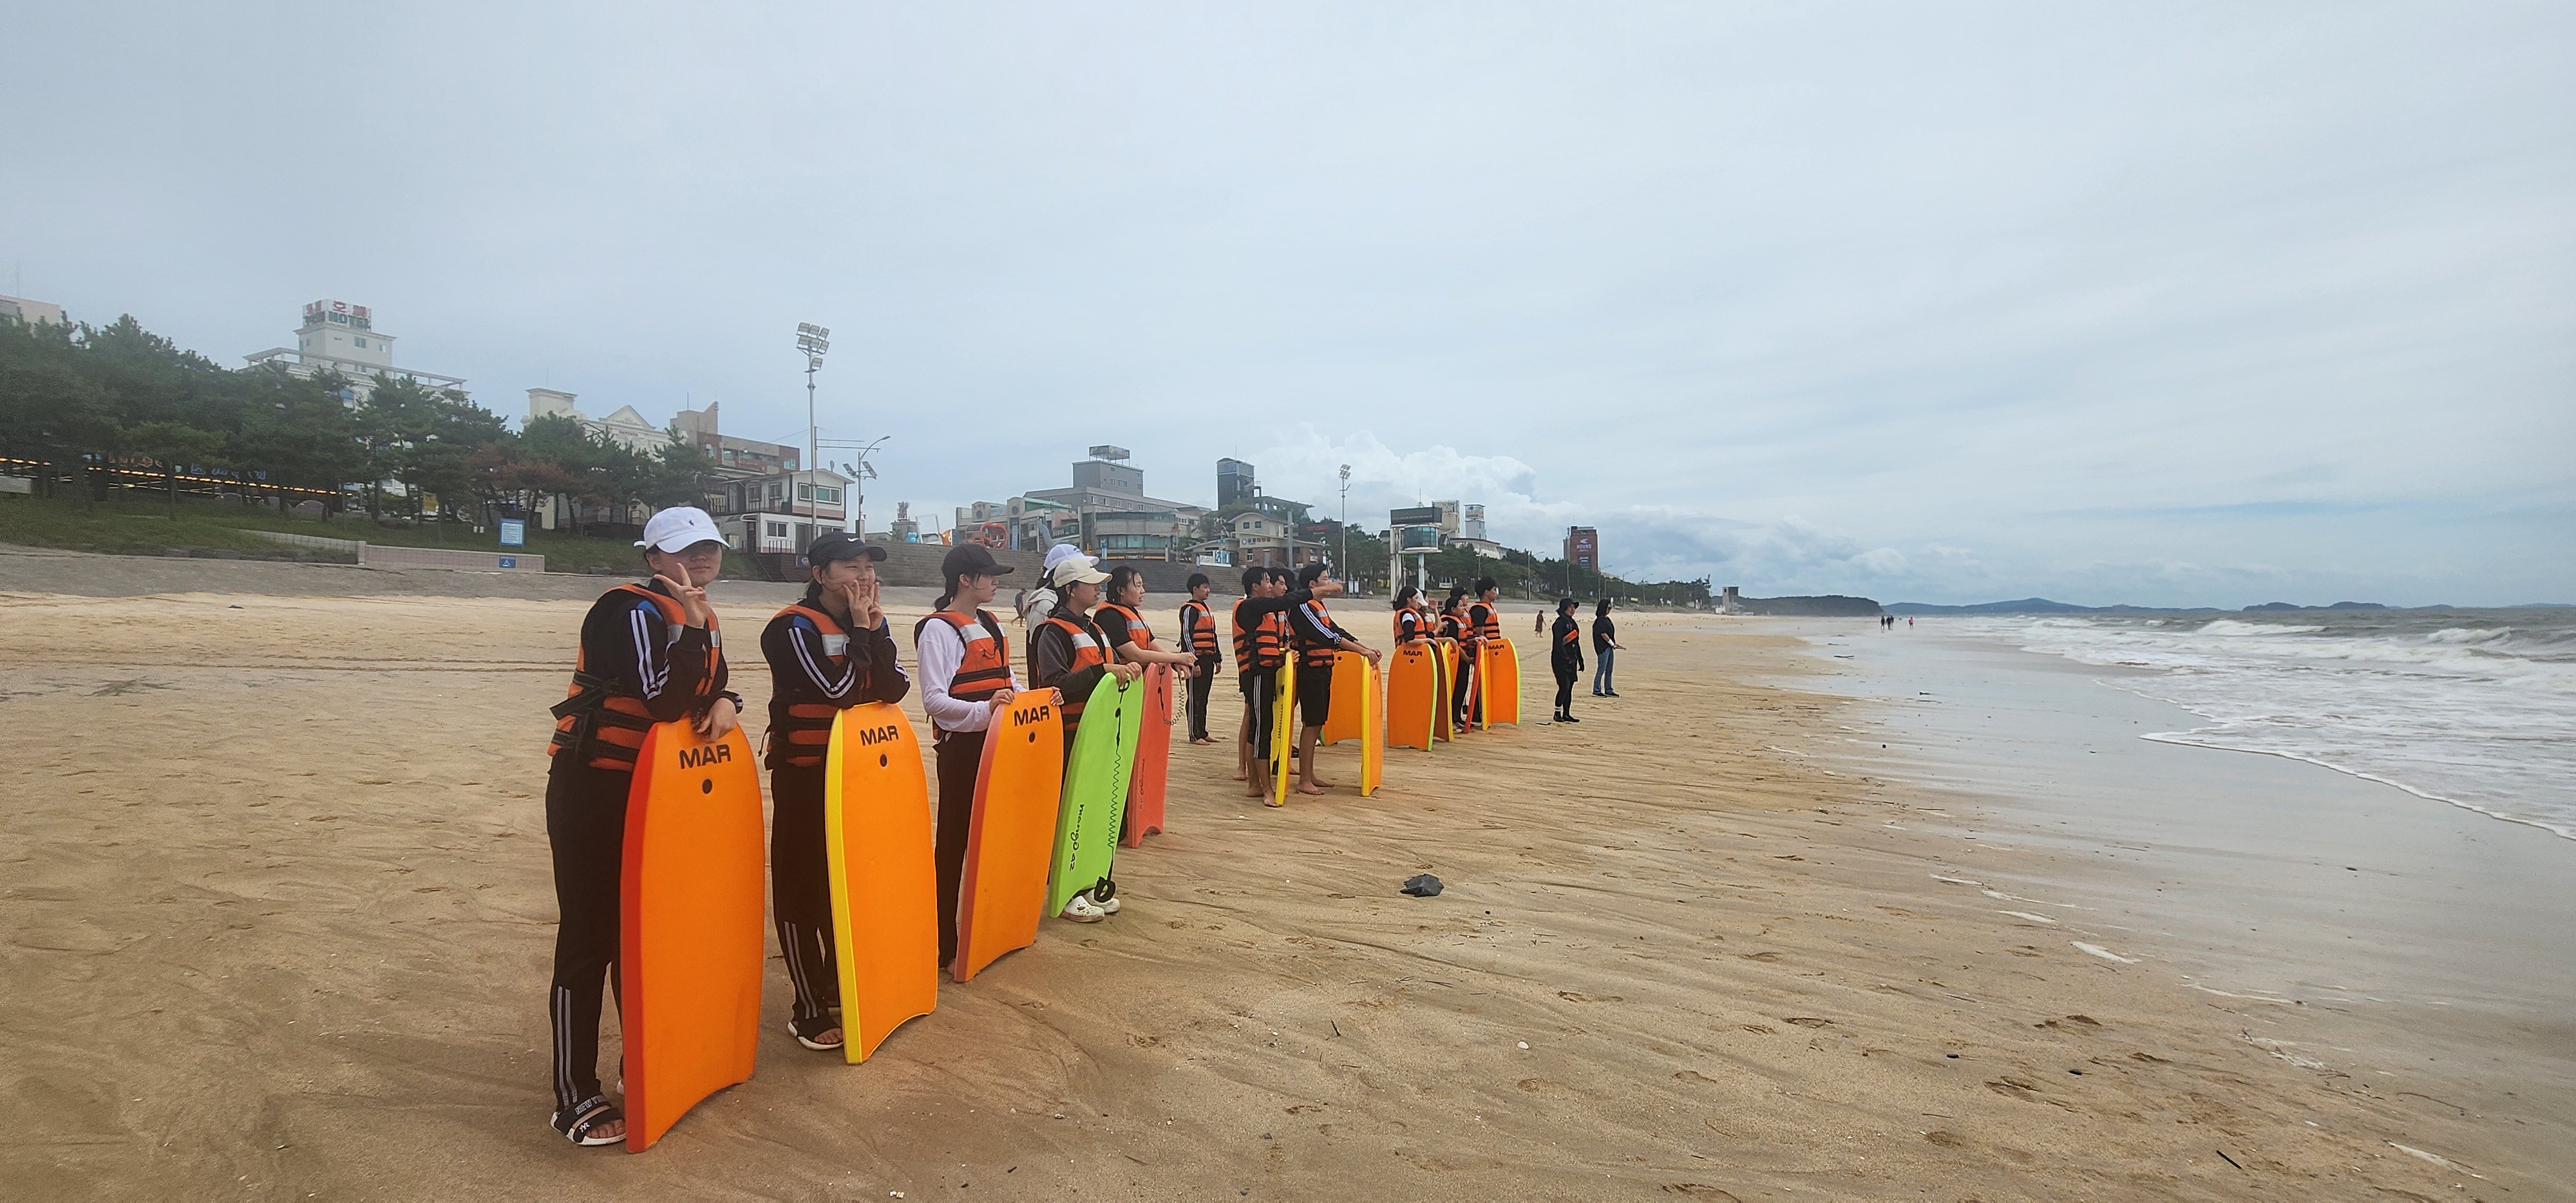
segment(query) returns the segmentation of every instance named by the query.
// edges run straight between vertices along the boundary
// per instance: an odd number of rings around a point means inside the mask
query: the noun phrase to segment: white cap
[[[1068,585],[1074,583],[1102,583],[1109,579],[1108,574],[1099,570],[1093,558],[1077,553],[1062,558],[1048,571],[1047,578],[1050,582],[1059,585]]]
[[[654,514],[644,526],[643,537],[634,546],[652,548],[667,553],[675,553],[698,543],[708,541],[723,542],[723,536],[709,515],[700,508],[683,506],[664,509]]]

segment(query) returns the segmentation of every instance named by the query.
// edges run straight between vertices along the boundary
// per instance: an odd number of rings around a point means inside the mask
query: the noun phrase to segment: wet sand
[[[2121,687],[2137,670],[2081,665],[1988,637],[1960,636],[1935,618],[1885,635],[1858,623],[1795,625],[1828,675],[1798,677],[1799,684],[1872,700],[1840,758],[1946,798],[1916,824],[1957,838],[1959,874],[2016,896],[2012,905],[2175,969],[2185,984],[2241,1014],[2250,1040],[2317,1074],[2355,1081],[2406,1106],[2470,1121],[2453,1160],[2518,1167],[2545,1181],[2576,1182],[2576,841],[2297,760],[2159,742],[2145,736],[2197,727],[2204,719]]]
[[[1384,788],[1262,809],[1238,799],[1228,746],[1175,748],[1169,832],[1119,860],[1124,913],[1095,927],[1056,922],[855,1067],[798,1048],[781,1030],[788,990],[773,957],[758,1076],[700,1106],[647,1155],[573,1148],[546,1129],[544,983],[554,920],[541,811],[545,706],[560,697],[579,599],[201,594],[0,593],[0,713],[22,737],[21,775],[0,806],[0,1055],[10,1067],[0,1177],[31,1197],[782,1198],[1929,1198],[2548,1197],[2548,1185],[2489,1165],[2474,1179],[2395,1148],[2456,1149],[2470,1128],[2277,1058],[2163,962],[2107,960],[1940,879],[1960,841],[1916,822],[1917,794],[1828,763],[1854,707],[1766,682],[1811,670],[1789,635],[1631,615],[1618,702],[1577,697],[1582,726],[1506,728],[1433,753],[1392,750]],[[756,631],[776,604],[748,586],[721,611],[736,632]],[[1533,717],[1547,705],[1538,640],[1519,631]],[[1428,870],[1449,883],[1439,899],[1399,897],[1402,879]],[[1382,604],[1349,603],[1345,623],[1372,636]],[[1327,774],[1353,779],[1355,750],[1328,751]],[[746,662],[735,679],[757,702],[766,674]],[[1237,714],[1228,679],[1213,714],[1222,732]]]

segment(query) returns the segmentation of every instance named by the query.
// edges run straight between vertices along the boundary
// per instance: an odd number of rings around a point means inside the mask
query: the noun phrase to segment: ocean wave
[[[2364,611],[2276,622],[2249,616],[2065,616],[1964,619],[1957,628],[2079,663],[2126,671],[2107,684],[2176,705],[2202,718],[2205,727],[2150,736],[2159,741],[2293,758],[2405,790],[2409,793],[2576,839],[2576,642],[2576,613],[2501,613]]]

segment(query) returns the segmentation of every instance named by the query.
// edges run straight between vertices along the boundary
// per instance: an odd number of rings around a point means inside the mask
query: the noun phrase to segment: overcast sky
[[[221,361],[289,342],[302,303],[326,297],[372,305],[402,364],[465,377],[476,400],[515,419],[531,385],[573,390],[594,417],[629,403],[657,423],[688,402],[721,401],[727,433],[801,442],[805,402],[795,323],[833,328],[819,417],[826,439],[893,435],[868,499],[873,527],[902,499],[928,511],[1060,485],[1089,443],[1131,447],[1155,496],[1212,504],[1216,457],[1254,461],[1267,491],[1335,509],[1334,467],[1352,463],[1354,521],[1421,499],[1483,501],[1503,542],[1553,551],[1567,523],[1598,524],[1612,570],[1782,592],[1966,602],[2038,594],[2087,603],[2576,601],[2576,16],[2568,4],[1848,5],[713,6],[0,4],[12,110],[0,147],[0,282],[99,322],[124,312]]]

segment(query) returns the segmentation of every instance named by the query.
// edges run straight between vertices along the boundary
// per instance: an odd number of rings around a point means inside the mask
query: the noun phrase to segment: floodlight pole
[[[806,502],[810,536],[813,527],[819,525],[819,503],[816,493],[815,466],[819,458],[819,428],[816,421],[816,375],[828,347],[829,329],[809,323],[799,323],[797,330],[797,346],[807,359],[809,406],[809,449],[804,473],[807,477]]]
[[[1337,550],[1335,566],[1346,575],[1350,571],[1347,560],[1347,497],[1351,472],[1350,464],[1342,464],[1339,468],[1340,490],[1340,518],[1337,523]]]

